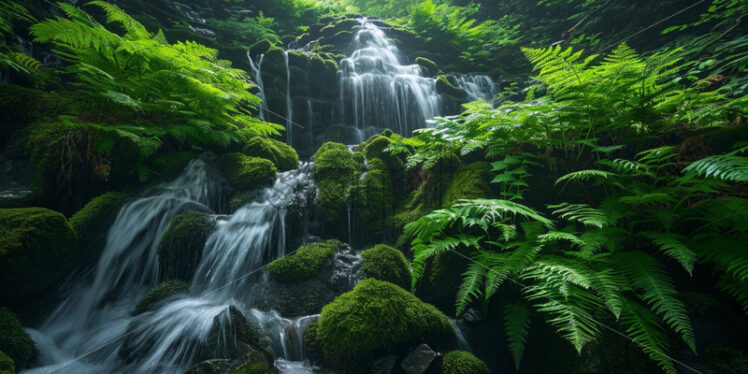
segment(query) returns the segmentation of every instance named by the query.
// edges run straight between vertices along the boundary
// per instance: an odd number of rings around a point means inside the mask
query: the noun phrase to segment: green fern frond
[[[610,223],[609,216],[601,210],[592,208],[585,204],[570,204],[565,202],[557,205],[549,205],[548,208],[553,209],[553,214],[557,215],[569,221],[576,221],[588,226],[600,228],[607,227]]]
[[[607,179],[610,177],[618,176],[614,173],[601,170],[590,169],[588,170],[582,170],[564,175],[556,180],[555,184],[558,184],[564,181],[585,181],[598,178]]]
[[[145,39],[150,38],[150,35],[144,26],[139,22],[133,18],[116,5],[102,1],[89,1],[86,5],[93,5],[98,7],[106,13],[108,23],[118,23],[124,27],[128,34],[128,38],[133,39]]]
[[[707,157],[692,163],[682,170],[685,173],[692,173],[699,176],[703,176],[709,178],[715,178],[730,182],[743,183],[748,181],[748,157],[736,155],[741,151],[748,150],[748,146],[741,149],[724,155],[716,155]]]
[[[685,245],[686,238],[681,235],[673,233],[649,232],[642,232],[641,235],[651,240],[665,254],[678,261],[689,274],[692,274],[693,268],[696,261],[696,253]]]
[[[582,239],[572,233],[556,231],[549,231],[548,233],[538,236],[538,240],[543,243],[547,242],[556,241],[566,241],[570,242],[573,246],[582,246],[586,244]]]
[[[523,355],[530,325],[530,314],[528,309],[523,305],[519,303],[512,303],[504,305],[504,327],[508,342],[509,348],[512,354],[516,370],[519,370],[521,359]]]
[[[624,306],[623,313],[620,320],[621,324],[626,327],[626,332],[629,337],[653,360],[668,374],[675,374],[676,370],[673,363],[668,357],[666,353],[668,349],[666,334],[661,330],[659,318],[637,302],[628,299],[624,299]]]
[[[472,300],[481,296],[482,285],[486,274],[487,268],[483,265],[479,263],[469,263],[467,270],[463,275],[463,280],[458,291],[455,302],[456,310],[456,314],[459,315],[467,308]]]

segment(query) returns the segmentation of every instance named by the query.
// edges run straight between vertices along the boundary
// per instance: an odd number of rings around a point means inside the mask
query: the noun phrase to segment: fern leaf
[[[554,209],[553,213],[569,221],[576,221],[588,226],[600,228],[606,227],[610,224],[608,215],[604,212],[598,209],[592,208],[585,204],[570,204],[565,202],[557,205],[549,205],[547,208]]]
[[[668,374],[675,374],[676,370],[674,365],[665,352],[668,348],[666,334],[659,328],[660,324],[658,318],[646,308],[631,300],[625,298],[624,303],[624,312],[621,317],[621,324],[626,327],[626,333],[653,360]]]
[[[715,178],[730,182],[743,183],[748,181],[748,157],[738,156],[733,152],[729,154],[710,156],[692,163],[682,170],[685,173],[692,173],[701,176]]]
[[[576,180],[581,181],[586,181],[594,178],[598,178],[607,179],[610,177],[618,176],[614,173],[595,169],[591,169],[587,170],[582,170],[564,175],[556,180],[555,184],[558,184],[564,181],[572,181]]]
[[[696,261],[696,253],[685,245],[683,243],[686,238],[681,235],[670,233],[648,232],[643,232],[642,235],[650,239],[664,253],[679,262],[688,273],[692,275],[693,268]]]
[[[530,314],[527,308],[523,305],[519,303],[505,304],[504,311],[504,326],[509,348],[512,354],[516,370],[519,370],[521,359],[524,352],[525,346],[530,325]]]
[[[470,263],[467,270],[463,275],[463,280],[458,291],[455,304],[456,306],[456,315],[460,315],[469,305],[474,298],[478,298],[481,294],[481,288],[487,269],[485,266],[479,263]]]

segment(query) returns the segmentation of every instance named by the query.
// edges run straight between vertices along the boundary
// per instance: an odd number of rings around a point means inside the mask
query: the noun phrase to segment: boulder
[[[137,315],[152,309],[164,300],[174,295],[181,293],[186,293],[189,289],[188,284],[180,280],[172,280],[163,282],[148,291],[137,303],[131,315]]]
[[[215,217],[209,214],[194,212],[186,212],[175,217],[159,241],[157,251],[159,258],[159,265],[161,278],[167,280],[172,279],[191,280],[202,256],[203,249],[209,236],[213,231],[216,224]]]
[[[83,263],[94,263],[98,258],[100,253],[104,248],[106,244],[109,229],[116,219],[120,209],[129,200],[126,194],[118,192],[109,192],[98,196],[91,200],[81,209],[72,216],[69,221],[72,228],[77,235]]]
[[[233,188],[240,191],[253,189],[263,187],[272,183],[277,173],[277,169],[271,161],[263,158],[249,156],[236,152],[223,155],[219,157],[218,162],[219,168],[230,184]]]
[[[443,358],[440,373],[443,374],[489,374],[489,369],[484,362],[468,352],[462,351],[452,351],[445,354]]]
[[[32,340],[29,336],[23,329],[15,314],[6,308],[0,307],[0,373],[4,367],[9,365],[18,369],[22,369],[30,367],[37,355],[37,351]]]
[[[402,252],[392,247],[383,244],[379,244],[369,249],[362,251],[361,254],[363,259],[362,268],[363,275],[368,278],[373,278],[393,283],[407,290],[411,290],[411,277],[409,264]]]
[[[269,160],[274,164],[278,171],[284,171],[296,169],[299,164],[299,157],[295,150],[290,146],[277,140],[257,136],[249,140],[244,147],[243,153],[250,156],[263,158]]]
[[[438,353],[433,351],[427,344],[421,344],[408,353],[401,363],[401,367],[406,374],[422,374],[427,371],[432,363],[439,355]]]

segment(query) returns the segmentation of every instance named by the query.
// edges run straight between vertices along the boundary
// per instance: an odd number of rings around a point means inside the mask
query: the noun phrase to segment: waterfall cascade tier
[[[340,62],[340,80],[341,104],[344,122],[360,129],[373,129],[389,128],[403,135],[410,135],[413,130],[424,127],[427,121],[440,114],[440,98],[436,91],[436,80],[423,76],[419,65],[405,65],[401,63],[401,57],[397,47],[391,39],[387,37],[383,30],[365,18],[360,20],[360,27],[355,36],[352,46],[353,54]]]

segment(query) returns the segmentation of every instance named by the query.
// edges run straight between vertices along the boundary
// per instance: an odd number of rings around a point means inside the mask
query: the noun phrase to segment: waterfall
[[[108,244],[96,269],[97,282],[75,288],[70,299],[63,303],[39,329],[29,331],[40,350],[42,367],[27,371],[31,373],[67,372],[71,373],[129,372],[138,373],[181,373],[197,361],[200,349],[205,345],[217,318],[227,324],[231,323],[231,314],[225,312],[233,307],[262,327],[264,332],[272,338],[275,355],[280,358],[303,359],[302,332],[308,321],[285,319],[272,312],[266,313],[251,308],[251,275],[265,263],[285,254],[285,217],[287,209],[313,188],[311,163],[304,163],[296,170],[280,173],[273,185],[262,190],[254,200],[229,216],[216,216],[217,226],[206,242],[202,258],[191,282],[188,295],[180,295],[166,301],[158,308],[133,317],[129,314],[138,299],[155,283],[157,274],[155,245],[173,217],[188,206],[206,210],[217,194],[211,178],[207,174],[206,163],[194,160],[181,177],[122,208],[116,221],[110,230]],[[288,373],[300,365],[279,359],[279,366],[289,366]],[[93,354],[71,363],[72,358],[102,347]],[[123,348],[129,350],[127,363],[120,358]],[[289,326],[297,328],[293,334],[286,333]]]
[[[289,60],[289,54],[288,50],[283,51],[286,71],[286,124],[287,140],[287,144],[292,145],[293,137],[293,105],[291,91],[291,78]]]
[[[308,130],[310,145],[313,149],[315,144],[313,123],[314,117],[313,109],[311,99],[307,99],[307,108],[308,126]]]
[[[499,89],[498,85],[487,75],[475,74],[455,74],[454,76],[456,79],[458,87],[466,92],[469,100],[473,101],[478,99],[482,99],[489,103],[493,102],[495,97],[498,93]]]
[[[260,105],[259,112],[259,118],[264,121],[265,119],[265,114],[267,103],[262,76],[262,65],[264,57],[264,54],[260,54],[257,63],[254,62],[249,52],[247,52],[247,56],[249,61],[250,66],[254,74],[255,78],[255,83],[259,90],[258,96],[262,101]]]
[[[440,114],[440,100],[436,90],[436,79],[423,77],[419,65],[403,65],[400,61],[399,50],[379,27],[365,18],[359,20],[360,26],[354,38],[352,45],[353,52],[351,56],[342,60],[339,69],[341,107],[344,115],[344,121],[361,130],[369,128],[389,128],[403,135],[410,135],[413,130],[424,127],[427,121]]]

